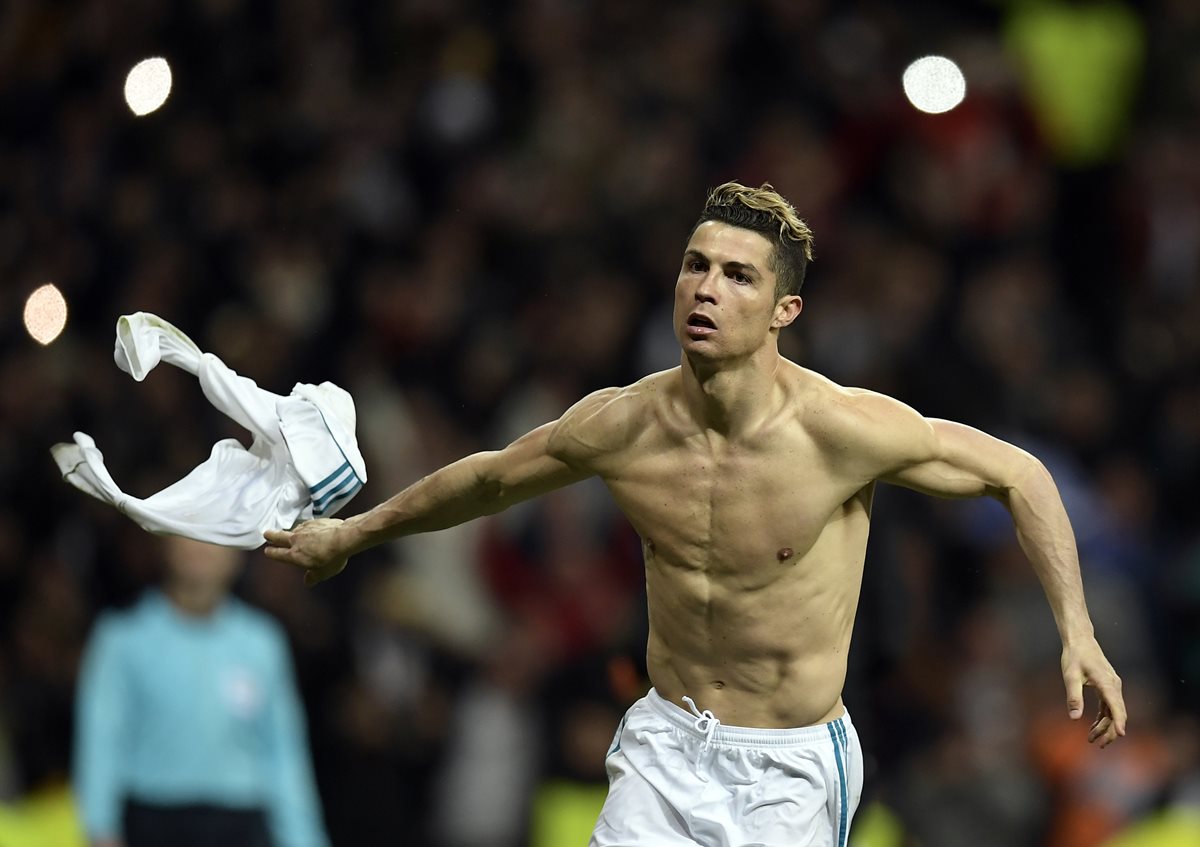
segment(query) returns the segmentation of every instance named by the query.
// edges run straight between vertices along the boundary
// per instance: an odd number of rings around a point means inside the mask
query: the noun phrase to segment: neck
[[[215,589],[211,587],[178,582],[171,582],[164,585],[164,593],[176,609],[189,616],[196,617],[209,617],[224,600],[225,593],[224,589]]]
[[[765,348],[742,360],[717,363],[683,357],[682,364],[684,395],[689,409],[696,420],[705,428],[727,436],[736,436],[754,428],[770,411],[780,360],[777,350]]]

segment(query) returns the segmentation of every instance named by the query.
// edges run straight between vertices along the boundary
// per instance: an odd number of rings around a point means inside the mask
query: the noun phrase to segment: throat
[[[688,408],[695,421],[703,427],[725,435],[735,435],[751,431],[772,415],[772,411],[783,401],[777,379],[779,357],[776,353],[774,362],[765,367],[752,359],[736,365],[724,364],[718,367],[703,363],[697,364],[685,358],[683,367],[684,393]]]

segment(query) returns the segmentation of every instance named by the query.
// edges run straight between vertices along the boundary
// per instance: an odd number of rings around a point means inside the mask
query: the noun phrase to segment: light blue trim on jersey
[[[351,466],[348,460],[347,460],[325,478],[315,485],[309,488],[311,495],[316,496],[318,491],[333,481],[337,477],[343,474],[346,469]]]
[[[344,473],[331,485],[325,488],[324,492],[319,494],[314,492],[311,496],[314,505],[314,509],[319,510],[333,497],[350,486],[361,484],[353,473],[352,468],[347,467]]]
[[[357,478],[352,476],[337,488],[323,496],[320,501],[314,503],[314,515],[321,516],[332,510],[334,506],[344,501],[355,494],[363,485]]]
[[[338,450],[343,457],[346,463],[354,467],[350,459],[346,454],[337,438],[334,435],[328,423],[320,406],[314,403],[313,404],[322,420],[322,422]],[[348,434],[352,440],[354,436],[353,430]],[[365,484],[365,479],[359,478],[360,484]],[[355,472],[356,479],[358,477],[357,470]],[[364,475],[365,477],[365,468]]]
[[[606,759],[621,749],[621,736],[626,724],[628,713],[622,717],[615,734],[613,742],[608,752],[605,757]]]
[[[344,464],[332,481],[327,482],[323,481],[321,485],[315,488],[310,489],[311,497],[315,500],[320,499],[331,490],[339,487],[344,483],[347,478],[355,478],[353,470],[348,464]]]

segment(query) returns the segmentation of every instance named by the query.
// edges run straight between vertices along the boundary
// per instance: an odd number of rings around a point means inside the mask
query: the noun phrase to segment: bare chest
[[[704,443],[659,444],[630,457],[617,472],[605,478],[614,497],[648,546],[648,557],[665,557],[674,565],[715,575],[796,562],[809,552],[854,490],[830,470],[817,448],[799,438],[777,438],[749,447],[715,449]]]

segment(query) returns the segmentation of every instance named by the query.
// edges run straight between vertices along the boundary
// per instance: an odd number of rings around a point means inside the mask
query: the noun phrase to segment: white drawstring
[[[685,695],[682,699],[687,703],[696,719],[694,725],[696,730],[705,734],[705,739],[700,752],[706,752],[710,747],[716,732],[720,724],[720,720],[709,710],[700,711],[692,699]]]

